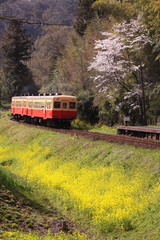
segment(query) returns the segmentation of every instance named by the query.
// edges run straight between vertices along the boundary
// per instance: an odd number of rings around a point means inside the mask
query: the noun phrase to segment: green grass
[[[87,130],[93,132],[97,132],[109,134],[116,134],[117,132],[117,131],[116,127],[109,127],[105,125],[100,125],[102,126],[96,125],[93,126],[88,123],[85,122],[80,120],[75,120],[73,121],[72,122],[72,128],[82,130]]]
[[[11,107],[10,103],[2,102],[0,102],[0,111],[6,111],[10,109]]]
[[[16,184],[18,189],[24,184],[24,191],[38,192],[42,199],[45,195],[49,202],[61,211],[63,215],[75,222],[78,228],[89,234],[89,239],[96,239],[109,240],[114,239],[123,240],[160,239],[160,184],[159,180],[160,174],[159,164],[160,158],[160,150],[151,150],[136,148],[129,146],[112,144],[101,141],[92,141],[79,137],[60,134],[21,125],[0,119],[0,159],[1,167],[8,177],[8,182]],[[9,176],[15,176],[15,179],[10,179]]]
[[[96,126],[96,125],[89,131],[94,132],[96,132],[108,134],[115,134],[113,135],[117,134],[117,130],[116,127],[109,127],[105,125],[100,126]]]

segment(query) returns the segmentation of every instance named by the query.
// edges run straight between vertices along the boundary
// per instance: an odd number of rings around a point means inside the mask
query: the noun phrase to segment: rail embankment
[[[160,150],[151,150],[113,144],[101,141],[94,141],[78,136],[72,136],[21,125],[0,119],[0,159],[1,169],[12,175],[20,183],[28,187],[32,193],[47,201],[47,205],[56,209],[79,229],[81,232],[86,233],[86,236],[82,234],[70,234],[69,238],[65,237],[60,239],[105,239],[110,240],[115,238],[128,240],[139,239],[150,239],[158,240],[160,237],[160,181],[159,183],[160,171],[159,163],[160,157]]]

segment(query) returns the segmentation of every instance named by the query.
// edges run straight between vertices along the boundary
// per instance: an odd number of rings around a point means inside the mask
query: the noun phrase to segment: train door
[[[61,106],[61,111],[62,109],[61,113],[62,111],[62,117],[61,115],[62,119],[67,119],[68,117],[67,110],[68,112],[68,104],[67,100],[63,100]]]

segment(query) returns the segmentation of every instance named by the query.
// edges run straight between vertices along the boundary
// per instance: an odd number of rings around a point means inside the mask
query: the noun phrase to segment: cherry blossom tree
[[[145,90],[148,85],[148,80],[145,76],[145,71],[147,68],[147,62],[145,58],[145,49],[151,45],[151,43],[148,37],[148,33],[144,25],[141,24],[140,19],[135,19],[137,20],[132,20],[128,23],[124,22],[120,24],[116,24],[113,28],[112,32],[102,32],[102,39],[95,42],[96,55],[91,63],[90,62],[89,70],[93,70],[97,73],[94,81],[100,92],[104,92],[108,91],[111,87],[116,89],[121,88],[124,90],[125,94],[124,98],[124,102],[128,100],[130,101],[132,111],[139,107],[139,112],[141,116],[141,124],[146,124],[146,107]],[[129,100],[134,99],[133,103]]]

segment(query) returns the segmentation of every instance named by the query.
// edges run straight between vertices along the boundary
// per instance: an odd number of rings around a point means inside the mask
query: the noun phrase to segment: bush
[[[94,95],[91,93],[87,91],[79,94],[78,99],[78,115],[79,119],[87,122],[93,124],[97,123],[99,119],[98,116],[98,107],[94,105]]]
[[[87,123],[84,121],[78,120],[74,120],[71,125],[73,127],[71,128],[82,130],[90,130],[92,128],[91,124]]]

